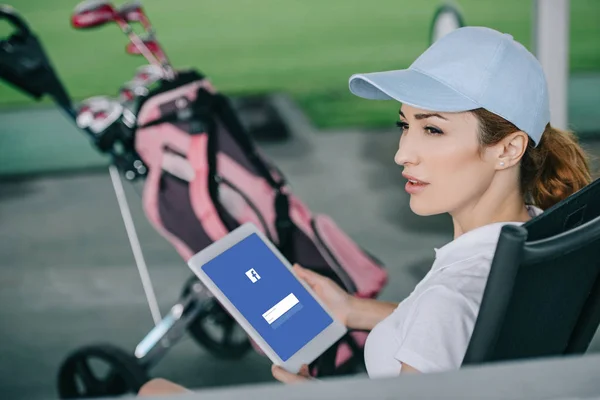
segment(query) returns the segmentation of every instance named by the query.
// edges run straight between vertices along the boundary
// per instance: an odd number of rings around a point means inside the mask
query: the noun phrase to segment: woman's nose
[[[396,164],[402,166],[408,164],[416,164],[418,161],[417,151],[414,141],[409,138],[405,133],[400,140],[398,149],[395,155],[394,160]]]

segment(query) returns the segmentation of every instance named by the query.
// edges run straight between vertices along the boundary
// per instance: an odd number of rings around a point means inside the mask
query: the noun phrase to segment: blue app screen
[[[284,362],[333,322],[331,318],[314,298],[306,290],[279,259],[256,234],[252,234],[225,252],[210,261],[202,269],[273,349]]]

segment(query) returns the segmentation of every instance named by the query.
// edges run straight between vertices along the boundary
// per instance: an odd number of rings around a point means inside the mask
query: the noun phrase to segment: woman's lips
[[[403,175],[408,181],[405,186],[405,190],[410,194],[416,194],[422,192],[429,183],[420,180],[412,176],[403,173]]]
[[[405,186],[405,190],[410,194],[416,194],[421,192],[430,184],[422,183],[413,183],[410,181],[408,181]]]

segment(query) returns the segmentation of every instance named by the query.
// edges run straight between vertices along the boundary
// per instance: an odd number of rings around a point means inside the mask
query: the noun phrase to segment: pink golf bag
[[[381,263],[363,250],[326,215],[313,213],[289,189],[282,174],[257,148],[237,118],[226,97],[216,92],[208,80],[195,71],[181,72],[175,82],[164,82],[141,103],[138,113],[134,148],[148,169],[143,196],[143,204],[146,215],[158,232],[168,240],[185,260],[244,223],[252,222],[279,248],[287,259],[333,279],[354,296],[368,298],[376,297],[387,281],[387,274]],[[362,360],[362,350],[366,337],[366,332],[352,331],[311,366],[314,374],[323,375],[340,373],[348,366]]]

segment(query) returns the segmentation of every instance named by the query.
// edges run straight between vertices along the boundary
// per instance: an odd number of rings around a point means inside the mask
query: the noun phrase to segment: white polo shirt
[[[440,371],[460,368],[474,327],[497,243],[502,226],[506,224],[520,225],[520,222],[502,222],[484,226],[465,233],[436,251],[436,256],[432,267],[407,298],[403,300],[392,314],[375,326],[368,337],[365,346],[365,361],[368,374],[372,378],[396,376],[400,374],[401,362],[405,363],[424,373]],[[533,217],[543,212],[538,207],[528,206],[529,213]]]

